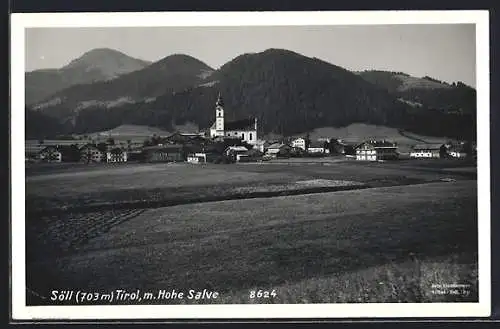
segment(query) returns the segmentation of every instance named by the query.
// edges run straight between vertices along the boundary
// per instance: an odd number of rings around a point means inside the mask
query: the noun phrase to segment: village
[[[261,139],[258,135],[258,118],[251,118],[228,122],[224,117],[224,103],[220,93],[215,108],[215,121],[209,130],[193,133],[176,132],[167,136],[154,135],[143,141],[116,141],[112,136],[98,142],[82,140],[55,140],[39,141],[36,145],[26,143],[26,163],[58,163],[62,162],[91,163],[161,162],[216,163],[258,162],[276,159],[342,157],[347,160],[370,161],[388,161],[408,158],[413,159],[464,158],[476,156],[475,146],[466,142],[430,143],[421,143],[412,145],[410,152],[404,153],[399,150],[397,143],[384,139],[369,139],[357,143],[347,142],[335,136],[312,139],[307,135],[270,140]]]

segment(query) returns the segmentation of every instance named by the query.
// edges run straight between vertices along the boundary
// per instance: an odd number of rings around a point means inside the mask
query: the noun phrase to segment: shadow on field
[[[377,178],[365,179],[363,183],[348,181],[338,181],[342,184],[335,186],[323,186],[299,187],[292,184],[274,183],[248,184],[241,186],[233,184],[223,184],[206,186],[186,187],[155,188],[151,189],[128,189],[80,194],[76,194],[72,197],[44,197],[27,195],[26,200],[26,208],[30,218],[36,218],[44,216],[50,216],[67,213],[86,213],[90,212],[133,209],[148,209],[199,203],[284,196],[303,195],[308,194],[355,190],[377,187],[413,185],[443,181],[439,179],[424,179],[412,177],[391,175],[393,176],[382,176]]]
[[[312,187],[308,188],[261,191],[254,191],[239,193],[234,191],[234,187],[214,186],[209,187],[183,188],[119,191],[108,193],[100,193],[94,197],[89,195],[86,199],[72,199],[68,200],[68,205],[53,206],[50,208],[45,205],[41,205],[39,201],[49,203],[53,200],[36,200],[37,204],[33,204],[28,206],[29,217],[36,218],[42,216],[50,216],[67,213],[84,213],[100,211],[135,209],[148,209],[190,204],[223,201],[297,195],[351,190],[369,188],[369,185],[359,184],[349,186],[340,186]],[[57,199],[54,203],[61,203],[62,199]],[[127,198],[133,199],[129,201],[125,200]]]

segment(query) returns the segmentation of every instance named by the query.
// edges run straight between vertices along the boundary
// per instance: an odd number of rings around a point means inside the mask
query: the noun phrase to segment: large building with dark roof
[[[385,140],[380,141],[372,140],[363,142],[355,147],[356,151],[356,160],[372,161],[387,160],[394,160],[398,158],[397,148],[396,144]]]
[[[439,158],[446,157],[447,153],[447,149],[445,145],[443,144],[431,144],[427,143],[429,144],[422,144],[414,145],[412,150],[410,153],[410,157],[413,158]]]
[[[257,140],[257,118],[251,118],[234,121],[225,121],[224,116],[224,106],[222,98],[220,94],[219,95],[216,104],[215,117],[215,121],[210,129],[210,137],[226,137],[239,138],[248,143],[252,145],[256,144]]]

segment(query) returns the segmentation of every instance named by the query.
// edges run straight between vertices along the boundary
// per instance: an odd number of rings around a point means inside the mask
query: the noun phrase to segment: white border
[[[12,320],[58,319],[158,319],[291,318],[353,318],[368,317],[372,318],[407,317],[450,317],[489,316],[491,311],[490,232],[489,83],[489,14],[487,10],[477,11],[393,11],[337,12],[218,12],[122,13],[52,13],[38,14],[16,13],[11,15],[11,118],[12,218],[11,222],[12,234]],[[264,305],[181,305],[159,306],[142,305],[118,306],[25,306],[25,232],[24,113],[24,56],[25,40],[24,29],[31,27],[97,27],[166,26],[243,26],[341,25],[434,24],[448,24],[467,23],[476,24],[477,99],[478,133],[478,191],[480,191],[478,203],[479,229],[479,303],[380,304],[310,304]]]

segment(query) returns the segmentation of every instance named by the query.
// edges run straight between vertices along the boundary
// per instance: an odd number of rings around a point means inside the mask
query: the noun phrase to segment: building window
[[[251,132],[249,135],[249,140],[251,141],[253,137]]]
[[[245,139],[244,134],[245,133],[240,134],[242,135],[242,139]]]

